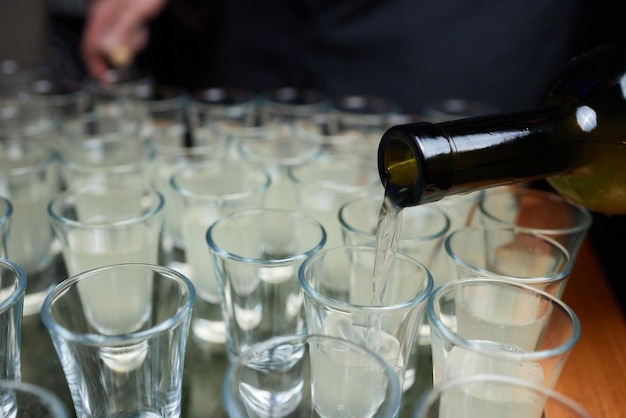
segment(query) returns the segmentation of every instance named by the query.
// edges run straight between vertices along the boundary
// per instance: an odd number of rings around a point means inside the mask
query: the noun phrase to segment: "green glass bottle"
[[[465,193],[479,189],[542,178],[546,179],[560,194],[592,210],[608,214],[626,214],[626,48],[617,46],[605,46],[588,52],[573,59],[548,88],[537,109],[515,113],[504,113],[437,123],[422,123],[394,126],[383,135],[378,149],[378,169],[388,198],[397,206],[404,207],[435,201],[448,195]]]

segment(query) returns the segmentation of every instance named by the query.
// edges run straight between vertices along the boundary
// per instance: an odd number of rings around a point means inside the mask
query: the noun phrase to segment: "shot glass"
[[[150,140],[130,139],[118,134],[97,136],[82,140],[63,140],[59,151],[61,172],[61,176],[67,189],[89,184],[101,184],[122,185],[131,183],[139,185],[147,185],[151,184],[155,158],[155,150]]]
[[[160,263],[188,274],[190,267],[186,259],[185,248],[182,235],[182,222],[180,214],[183,210],[182,201],[170,183],[172,174],[192,164],[207,161],[219,161],[224,159],[229,139],[216,134],[209,129],[199,126],[197,113],[191,110],[195,108],[189,104],[182,107],[175,107],[167,112],[163,109],[158,119],[154,119],[152,123],[154,127],[151,139],[155,152],[154,170],[152,170],[152,182],[154,186],[164,197],[164,224],[161,248]],[[177,100],[169,105],[181,104]]]
[[[53,393],[48,390],[33,384],[12,380],[4,380],[0,379],[0,416],[5,417],[34,418],[70,418],[65,406],[59,398]]]
[[[376,164],[376,152],[381,136],[389,126],[391,118],[400,113],[400,105],[394,101],[386,97],[367,95],[342,95],[334,98],[331,104],[327,124],[328,132],[334,135],[345,135],[350,132],[357,133],[362,137],[359,146],[353,149],[352,153],[357,152],[366,158],[370,158],[372,163]]]
[[[55,248],[54,235],[46,216],[46,207],[51,198],[60,190],[57,156],[52,149],[35,142],[27,140],[0,142],[0,195],[10,200],[12,206],[11,227],[6,250],[6,257],[20,266],[29,278],[24,301],[24,314],[29,315],[39,312],[43,300],[48,291],[54,286],[56,279],[52,273],[52,264],[57,254]]]
[[[367,133],[376,133],[381,134],[388,128],[391,118],[400,113],[400,105],[388,98],[378,96],[356,95],[343,95],[334,98],[331,105],[329,130],[334,133],[349,130],[355,130]]]
[[[524,187],[511,187],[489,190],[484,193],[479,203],[477,216],[479,221],[482,225],[514,226],[524,231],[537,233],[552,238],[564,246],[574,261],[582,242],[586,236],[592,223],[592,214],[588,209],[567,200],[556,193]]]
[[[521,283],[500,279],[474,277],[448,282],[434,290],[428,300],[427,312],[431,329],[431,341],[433,368],[433,383],[437,384],[455,377],[477,374],[495,374],[525,379],[548,388],[553,388],[568,357],[580,337],[580,323],[572,309],[559,299],[545,292]]]
[[[130,416],[179,417],[181,412],[182,380],[185,350],[195,293],[193,285],[185,276],[167,267],[140,263],[109,265],[87,271],[64,280],[45,299],[41,313],[42,320],[52,339],[69,387],[77,417]]]
[[[189,107],[189,118],[195,144],[205,144],[217,143],[224,144],[224,156],[231,161],[238,161],[240,157],[235,144],[240,140],[257,135],[262,126],[259,114],[258,95],[254,91],[242,88],[232,87],[213,87],[192,92]]]
[[[435,205],[421,205],[403,209],[400,234],[398,245],[398,250],[422,262],[432,273],[435,286],[439,285],[438,280],[434,273],[443,253],[443,242],[448,233],[450,225],[449,217],[442,209]],[[375,193],[354,198],[341,205],[338,212],[338,217],[342,232],[343,244],[376,246],[376,236],[383,199],[383,194]]]
[[[4,197],[0,196],[0,258],[7,258],[7,250],[8,235],[10,230],[11,218],[13,209],[10,201]]]
[[[38,135],[42,144],[56,149],[60,147],[59,134],[63,121],[85,109],[89,98],[87,89],[84,84],[51,76],[43,75],[32,81],[24,95],[33,106],[27,106],[26,109],[30,110],[24,119],[25,131],[29,134]]]
[[[290,180],[288,171],[293,168],[298,167],[318,158],[322,154],[324,149],[322,144],[306,135],[299,136],[288,128],[287,132],[264,125],[257,132],[254,136],[239,138],[236,144],[238,155],[244,163],[249,163],[263,168],[269,172],[271,177],[271,186],[268,192],[266,207],[288,209],[294,209],[298,207],[296,201],[294,187]]]
[[[149,188],[104,186],[94,184],[67,190],[55,196],[48,206],[48,218],[60,243],[68,274],[72,276],[93,268],[111,264],[135,262],[157,264],[162,220],[163,197],[156,191]],[[96,304],[100,299],[101,295],[96,292],[92,296]]]
[[[159,142],[176,142],[183,143],[185,135],[189,134],[187,122],[187,95],[182,89],[171,86],[156,84],[145,84],[129,88],[122,101],[124,108],[132,118],[138,120],[141,126],[140,131],[141,137]]]
[[[590,414],[579,404],[563,394],[527,380],[508,376],[484,374],[478,374],[454,378],[436,385],[427,391],[420,397],[412,418],[468,417],[467,418],[502,417],[543,418],[559,417],[580,418],[592,418]]]
[[[436,205],[422,205],[402,209],[402,225],[397,250],[412,257],[421,262],[428,268],[433,277],[434,286],[437,286],[439,266],[443,258],[443,241],[449,229],[450,221],[446,213]],[[341,225],[343,236],[344,245],[363,245],[376,246],[378,222],[384,197],[379,193],[354,198],[342,205],[339,211],[339,221]],[[419,336],[412,349],[405,374],[403,387],[406,391],[414,383],[420,349],[419,345],[429,346],[429,341],[423,339],[429,334],[429,327],[423,315]]]
[[[65,111],[57,129],[61,143],[66,140],[77,142],[112,136],[119,136],[128,141],[135,141],[141,138],[144,121],[133,112],[128,110],[125,99],[115,86],[110,89],[92,84],[85,87],[86,99],[80,101],[78,106],[71,107]]]
[[[358,156],[343,154],[341,155],[324,155],[288,169],[288,174],[296,200],[296,208],[320,221],[328,233],[327,247],[343,245],[342,230],[338,217],[339,208],[349,200],[362,196],[378,192],[381,200],[384,194],[384,189],[375,165],[369,164],[367,160]]]
[[[260,112],[263,125],[271,125],[275,126],[282,125],[287,125],[294,128],[301,123],[307,123],[313,119],[316,115],[327,111],[331,103],[330,99],[328,95],[319,90],[307,88],[300,88],[289,86],[284,86],[262,92],[260,96]]]
[[[2,350],[0,350],[0,379],[15,380],[21,380],[21,333],[25,292],[27,285],[27,276],[20,266],[8,260],[0,258],[0,341],[2,341]]]
[[[367,154],[367,151],[363,150],[364,145],[368,139],[367,133],[357,129],[338,129],[333,125],[335,121],[329,112],[316,115],[305,123],[298,123],[296,130],[299,135],[306,137],[321,144],[323,148],[322,155],[345,154],[353,155],[356,149],[360,153]],[[375,153],[370,153],[368,157],[375,156]]]
[[[206,241],[206,233],[211,224],[221,217],[237,210],[257,208],[264,205],[270,182],[270,175],[259,167],[244,164],[237,166],[220,161],[191,164],[171,176],[171,185],[182,210],[175,215],[181,219],[186,261],[190,267],[188,275],[196,287],[198,297],[192,321],[192,335],[201,343],[216,348],[225,344],[226,332],[221,310],[220,295],[211,257]]]
[[[433,280],[430,272],[423,264],[408,256],[398,252],[393,255],[385,269],[375,271],[377,250],[370,246],[341,246],[326,249],[308,258],[298,272],[303,295],[307,329],[310,334],[328,335],[346,339],[366,347],[381,356],[392,368],[398,376],[400,382],[403,386],[405,375],[427,299],[433,287]]]
[[[527,284],[559,297],[562,295],[573,267],[572,257],[564,247],[554,240],[542,235],[515,227],[497,226],[486,227],[474,226],[461,228],[449,234],[445,241],[445,253],[456,269],[454,279],[480,276],[506,279]]]
[[[472,225],[475,223],[476,214],[479,202],[484,192],[485,191],[479,190],[463,194],[447,196],[433,204],[438,206],[448,214],[451,224],[449,232],[451,232],[459,228]]]
[[[321,250],[326,241],[326,233],[322,225],[314,219],[296,211],[273,208],[257,208],[236,211],[222,217],[210,226],[205,236],[211,253],[219,289],[226,332],[226,348],[230,361],[234,360],[243,350],[256,343],[275,336],[306,333],[301,290],[297,277],[298,269],[303,261]]]
[[[349,341],[329,336],[313,335],[275,337],[252,346],[242,353],[226,372],[223,385],[223,400],[228,416],[233,418],[256,417],[269,418],[291,416],[324,417],[367,417],[388,418],[397,417],[401,406],[401,388],[396,374],[382,358],[364,347]]]

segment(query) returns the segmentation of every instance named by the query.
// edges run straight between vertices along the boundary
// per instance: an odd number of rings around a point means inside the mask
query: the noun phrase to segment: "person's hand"
[[[105,82],[107,71],[111,68],[122,68],[130,65],[136,53],[146,45],[148,38],[148,32],[147,23],[162,10],[167,0],[94,0],[89,12],[81,44],[81,53],[89,74],[94,78]]]

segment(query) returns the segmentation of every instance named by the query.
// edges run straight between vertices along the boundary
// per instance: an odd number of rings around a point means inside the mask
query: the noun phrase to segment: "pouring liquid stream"
[[[402,221],[402,208],[394,204],[385,193],[377,224],[375,250],[375,256],[372,281],[372,293],[371,306],[384,306],[385,293],[391,269],[393,257],[397,249]],[[370,321],[368,339],[376,351],[380,350],[381,339],[381,321],[379,316],[374,316]]]

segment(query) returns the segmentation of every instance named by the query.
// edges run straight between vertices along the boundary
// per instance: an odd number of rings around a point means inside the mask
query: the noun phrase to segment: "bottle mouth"
[[[383,136],[379,145],[378,158],[378,168],[381,181],[385,189],[385,196],[389,198],[394,205],[402,207],[413,206],[418,204],[423,191],[423,179],[419,177],[418,153],[410,138],[403,135],[397,131],[389,130]]]
[[[436,201],[446,196],[453,183],[454,165],[454,152],[449,139],[449,132],[446,131],[447,123],[435,124],[427,122],[419,122],[411,124],[400,125],[389,128],[383,135],[379,144],[378,157],[378,168],[380,177],[384,187],[386,196],[395,206],[406,207]]]

